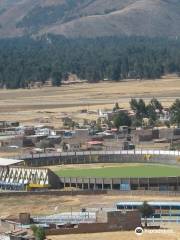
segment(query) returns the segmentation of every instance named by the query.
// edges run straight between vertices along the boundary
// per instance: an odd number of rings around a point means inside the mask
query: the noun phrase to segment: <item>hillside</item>
[[[134,35],[143,36],[169,36],[173,37],[180,36],[180,0],[96,0],[30,0],[0,0],[0,37],[12,37],[26,35],[41,35],[47,33],[51,33],[60,35],[64,35],[68,37],[90,37],[113,36],[127,35],[130,36]]]

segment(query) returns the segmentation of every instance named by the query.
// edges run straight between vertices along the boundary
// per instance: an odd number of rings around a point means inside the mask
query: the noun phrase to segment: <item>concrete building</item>
[[[148,204],[154,209],[154,213],[153,215],[154,217],[158,217],[171,216],[171,217],[176,216],[174,217],[180,216],[180,202],[174,201],[165,201],[167,202],[161,201],[149,201]],[[121,201],[116,204],[118,210],[133,211],[138,209],[143,203],[144,202],[138,201]]]
[[[44,168],[36,168],[24,167],[24,161],[22,160],[8,159],[0,158],[0,187],[1,189],[10,190],[29,190],[42,189],[46,189],[51,187],[55,188],[58,187],[59,179],[57,182],[56,180],[57,176],[52,172],[48,169]]]
[[[11,136],[0,136],[0,149],[3,150],[8,150],[9,147],[13,146],[19,148],[23,147],[23,136],[18,135],[14,136],[15,135]]]

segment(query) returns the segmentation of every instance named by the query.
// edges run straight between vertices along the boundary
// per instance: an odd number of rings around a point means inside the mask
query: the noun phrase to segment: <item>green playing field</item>
[[[142,164],[131,164],[127,165],[127,164],[123,165],[122,163],[122,165],[106,167],[99,167],[95,168],[95,167],[91,168],[86,165],[88,167],[84,168],[68,168],[65,166],[59,170],[55,171],[57,175],[64,177],[99,177],[106,178],[127,177],[155,177],[180,176],[180,168],[175,166],[162,165]]]

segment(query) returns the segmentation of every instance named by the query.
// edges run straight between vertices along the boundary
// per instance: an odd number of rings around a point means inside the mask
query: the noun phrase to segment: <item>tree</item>
[[[135,112],[135,117],[133,119],[133,124],[136,126],[142,126],[143,118],[147,116],[147,112],[146,105],[143,99],[139,99],[139,101],[135,99],[131,99],[130,104],[131,109]]]
[[[44,228],[40,227],[35,226],[37,225],[32,225],[31,227],[31,231],[32,230],[36,240],[43,240],[47,237],[46,236]]]
[[[119,109],[120,109],[118,102],[116,102],[114,107],[113,110],[114,112]]]
[[[116,62],[116,63],[113,69],[112,76],[112,80],[117,81],[119,81],[121,78],[121,61],[119,58]]]
[[[136,113],[137,113],[138,109],[138,103],[137,99],[133,98],[132,98],[129,104],[130,104],[131,109]]]
[[[35,233],[35,236],[36,240],[44,240],[46,237],[44,228],[40,227],[38,227]]]
[[[171,118],[171,122],[174,124],[177,124],[178,127],[180,127],[180,99],[176,99],[176,100],[173,104],[170,109]]]
[[[155,125],[158,119],[158,113],[162,112],[163,107],[161,103],[155,98],[152,98],[150,102],[146,107],[146,109],[147,117],[149,118],[149,122],[151,126]]]
[[[62,77],[62,73],[58,71],[54,72],[53,71],[52,78],[52,85],[55,86],[59,87],[61,85]]]
[[[143,218],[145,218],[145,227],[147,227],[147,218],[152,216],[154,212],[154,210],[146,201],[144,202],[143,203],[140,207],[139,210]]]
[[[35,225],[31,225],[31,231],[32,229],[34,236],[36,232],[38,227]]]
[[[37,146],[38,147],[44,150],[45,153],[46,148],[50,148],[55,146],[49,141],[50,140],[44,139],[42,140],[36,144]]]
[[[155,125],[156,122],[158,118],[156,111],[156,110],[152,104],[150,104],[152,103],[148,104],[146,108],[147,110],[147,116],[149,119],[149,123],[151,126]]]
[[[143,99],[139,99],[139,101],[135,99],[131,99],[130,104],[131,109],[135,112],[137,117],[140,118],[146,117],[146,113],[147,113],[146,109],[146,105]]]
[[[145,118],[147,113],[146,106],[146,105],[143,99],[141,99],[139,100],[138,109],[138,114],[143,118],[144,116]]]
[[[115,116],[114,120],[114,124],[117,129],[119,129],[120,126],[125,126],[123,125],[130,126],[131,126],[131,119],[127,113],[125,112],[119,112],[117,116]]]
[[[151,99],[150,103],[151,105],[154,109],[155,110],[159,110],[159,112],[162,112],[163,108],[162,104],[155,98]]]

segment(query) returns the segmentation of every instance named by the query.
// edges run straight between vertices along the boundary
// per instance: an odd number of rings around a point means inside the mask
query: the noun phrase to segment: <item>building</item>
[[[13,121],[0,121],[0,128],[4,128],[13,127],[18,127],[19,126],[19,122]]]
[[[3,240],[33,240],[35,239],[32,233],[29,229],[30,225],[31,224],[33,223],[30,217],[30,214],[28,213],[20,213],[19,216],[10,215],[5,218],[1,218],[0,221],[0,230],[1,228],[0,239]],[[21,228],[23,227],[21,226],[27,226],[25,227]]]
[[[38,168],[24,167],[24,161],[22,160],[8,159],[0,158],[0,189],[9,190],[27,190],[46,189],[52,187],[54,188],[59,186],[58,185],[59,180],[56,180],[58,177],[52,172],[48,169],[44,168]]]
[[[176,202],[168,201],[164,202],[164,201],[159,202],[155,201],[151,201],[147,203],[154,208],[154,217],[175,216],[180,216],[180,202]],[[129,201],[121,201],[123,202],[118,202],[116,205],[118,210],[133,211],[138,209],[143,203],[144,202],[136,201],[131,202]]]
[[[101,141],[91,141],[87,142],[87,149],[92,150],[102,150],[103,148],[103,142]]]
[[[19,148],[23,147],[23,136],[17,135],[13,135],[11,136],[0,136],[0,149],[3,150],[8,150],[8,148],[14,147]]]

